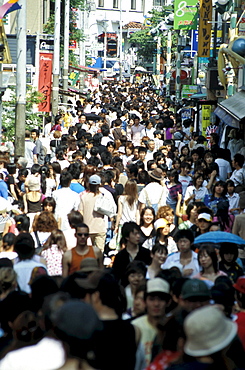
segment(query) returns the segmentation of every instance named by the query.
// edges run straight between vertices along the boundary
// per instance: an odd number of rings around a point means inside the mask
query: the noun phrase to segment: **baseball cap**
[[[170,294],[170,287],[169,283],[165,280],[161,278],[153,278],[155,279],[148,280],[147,283],[147,288],[146,290],[147,294],[155,293],[158,292],[166,294]]]
[[[187,281],[186,281],[183,286],[181,291],[181,295],[183,299],[185,299],[197,297],[207,298],[207,301],[210,297],[210,292],[206,283],[198,279],[191,279]]]
[[[240,276],[242,277],[239,277],[235,284],[233,286],[234,288],[243,294],[245,294],[245,276]]]
[[[99,185],[101,184],[101,180],[100,176],[96,175],[91,175],[93,176],[90,176],[89,180],[89,184],[95,185]]]
[[[157,230],[160,228],[165,228],[169,223],[166,219],[162,218],[161,218],[157,220],[156,220],[154,224],[154,228]]]
[[[203,219],[208,222],[212,222],[212,218],[210,214],[206,213],[202,213],[198,215],[198,220]]]

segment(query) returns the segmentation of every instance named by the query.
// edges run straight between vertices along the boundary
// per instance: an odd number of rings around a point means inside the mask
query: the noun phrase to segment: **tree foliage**
[[[27,84],[26,103],[26,129],[31,129],[35,126],[41,127],[43,119],[43,116],[41,112],[37,112],[34,108],[35,104],[37,106],[44,99],[43,95],[31,86]],[[7,128],[6,136],[8,140],[14,141],[15,133],[15,121],[16,99],[16,94],[15,87],[9,87],[10,91],[10,99],[7,101],[3,101],[2,106],[3,106],[2,121],[2,125]]]
[[[85,4],[84,0],[70,0],[70,20],[69,24],[70,40],[74,40],[78,43],[84,39],[84,34],[82,30],[77,26],[78,16],[77,9],[84,10]],[[61,62],[64,55],[64,47],[63,42],[64,28],[65,0],[61,0],[61,19],[60,42],[60,50]],[[44,32],[48,34],[54,34],[55,15],[53,10],[47,22],[44,26]],[[77,60],[72,50],[69,50],[69,62],[74,65],[78,65]],[[53,4],[56,0],[52,0]]]
[[[137,31],[130,35],[129,41],[131,45],[135,45],[138,49],[137,54],[140,56],[144,57],[145,61],[152,60],[152,56],[156,53],[157,41],[156,39],[157,33],[155,34],[150,33],[150,30],[156,28],[160,22],[164,21],[169,14],[173,13],[174,9],[172,5],[167,6],[163,6],[161,11],[156,10],[154,9],[148,13],[151,15],[150,20],[150,27],[139,31]],[[166,35],[166,31],[159,30],[159,34],[161,37],[162,54],[163,56],[166,50],[167,39]],[[177,32],[174,30],[172,30],[172,56],[176,50],[177,44]]]

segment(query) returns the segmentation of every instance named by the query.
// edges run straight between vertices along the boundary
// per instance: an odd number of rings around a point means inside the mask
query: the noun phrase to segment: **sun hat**
[[[157,111],[156,110],[152,110],[154,111],[151,111],[151,115],[157,115]]]
[[[95,185],[99,185],[101,184],[101,180],[100,176],[96,175],[91,175],[93,176],[90,176],[89,180],[89,184]]]
[[[96,259],[94,258],[88,258],[90,257],[83,259],[80,264],[80,270],[78,271],[85,272],[90,272],[99,270],[98,263]]]
[[[239,277],[235,284],[233,286],[234,288],[243,294],[245,294],[245,276],[240,276],[242,277]]]
[[[39,191],[40,189],[40,181],[39,177],[34,176],[30,176],[30,177],[27,184],[28,185],[28,189],[31,191]]]
[[[165,280],[161,278],[153,278],[155,279],[148,280],[147,283],[146,293],[149,294],[158,292],[166,294],[170,294],[170,287],[169,283]]]
[[[160,181],[164,179],[163,172],[160,168],[155,168],[154,170],[148,171],[149,176],[156,180]]]
[[[208,222],[212,222],[212,218],[210,214],[206,213],[202,213],[198,215],[198,220],[203,219]]]
[[[207,301],[210,297],[210,292],[206,283],[198,279],[189,279],[191,280],[187,280],[183,285],[181,292],[182,299],[185,299],[197,297],[207,298]]]
[[[156,220],[154,224],[155,231],[156,230],[158,230],[160,228],[165,228],[169,223],[166,219],[162,218],[161,218],[157,220]]]
[[[184,330],[187,338],[184,350],[186,354],[195,357],[211,355],[223,349],[230,344],[237,332],[237,324],[226,318],[220,309],[213,306],[206,306],[195,310],[188,315],[184,322]]]

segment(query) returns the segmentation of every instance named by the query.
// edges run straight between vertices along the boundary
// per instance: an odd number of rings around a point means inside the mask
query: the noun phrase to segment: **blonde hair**
[[[0,269],[0,294],[1,294],[16,287],[17,281],[17,275],[13,268],[9,267],[4,267]]]
[[[156,219],[162,218],[166,218],[166,216],[173,216],[174,214],[174,213],[173,209],[169,206],[163,206],[159,207],[156,217]]]
[[[138,200],[137,184],[136,183],[134,180],[128,180],[125,185],[124,190],[124,194],[128,203],[130,206],[131,208],[134,203],[134,202]]]

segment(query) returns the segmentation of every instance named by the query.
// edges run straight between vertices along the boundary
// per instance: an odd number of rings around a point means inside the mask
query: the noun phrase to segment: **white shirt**
[[[29,284],[32,272],[35,267],[43,267],[46,271],[46,266],[41,263],[38,262],[33,259],[27,259],[29,260],[24,260],[14,264],[14,269],[17,274],[17,281],[19,286],[21,290],[29,294],[31,293],[31,289]]]
[[[195,194],[195,199],[197,200],[201,199],[203,201],[206,194],[208,194],[208,190],[207,188],[203,186],[201,187],[197,190],[194,185],[189,185],[191,186],[188,186],[186,191],[184,200],[186,201],[189,198],[194,194]]]
[[[175,253],[167,257],[167,258],[164,264],[161,265],[161,268],[164,269],[169,269],[174,266],[175,267],[179,268],[182,274],[184,270],[187,269],[192,269],[193,271],[191,275],[188,277],[192,277],[200,272],[200,269],[198,261],[198,255],[193,250],[192,252],[192,259],[190,263],[184,266],[180,263],[180,252]]]
[[[59,217],[61,218],[61,229],[62,231],[70,228],[67,216],[71,211],[73,209],[77,211],[80,203],[80,199],[79,194],[66,187],[62,188],[54,191],[53,194],[53,198],[55,199],[56,203],[55,214],[56,218]]]
[[[45,337],[35,345],[29,346],[16,350],[10,352],[1,360],[0,365],[0,369],[3,370],[50,370],[59,369],[65,362],[65,353],[61,342],[51,338]]]
[[[157,182],[153,182],[148,184],[145,188],[143,188],[139,195],[139,202],[145,204],[150,207],[155,204],[158,204],[158,207],[166,205],[166,200],[168,192],[167,188],[162,186],[158,183]],[[149,204],[147,199],[148,199],[149,197],[150,204]]]
[[[178,177],[180,184],[181,182],[182,188],[182,195],[184,199],[185,197],[185,195],[187,188],[191,182],[192,180],[193,179],[189,176],[187,176],[179,175],[179,179]]]
[[[228,177],[228,173],[231,173],[232,171],[231,167],[229,162],[221,158],[219,158],[215,160],[215,163],[217,163],[219,167],[219,176],[220,180],[225,181],[226,181]]]

